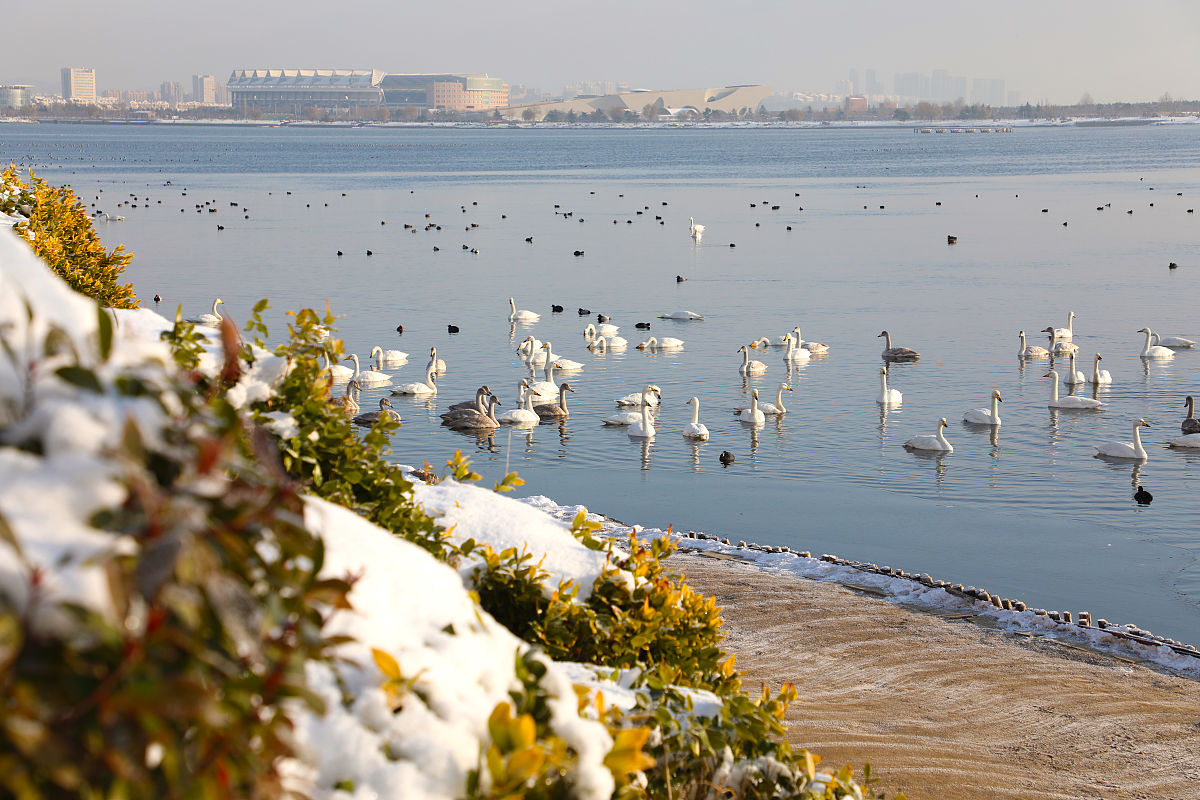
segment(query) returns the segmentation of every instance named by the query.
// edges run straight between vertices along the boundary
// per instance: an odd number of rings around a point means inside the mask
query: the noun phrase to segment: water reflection
[[[700,472],[700,444],[694,440],[689,440],[688,444],[690,451],[691,472]]]
[[[917,449],[910,449],[909,451],[913,456],[926,461],[933,462],[934,468],[935,483],[940,486],[945,482],[947,475],[947,467],[948,461],[952,456],[952,452]]]

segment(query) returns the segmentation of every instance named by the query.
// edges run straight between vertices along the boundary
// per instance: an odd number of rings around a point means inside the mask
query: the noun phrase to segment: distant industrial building
[[[216,80],[214,76],[210,75],[192,75],[193,95],[193,101],[203,105],[212,105],[216,104]]]
[[[31,104],[31,91],[33,87],[29,85],[0,85],[0,108],[21,108]]]
[[[95,103],[97,98],[95,70],[91,68],[81,68],[63,67],[61,71],[62,83],[62,96],[64,100],[91,103]]]
[[[233,71],[227,85],[233,106],[242,111],[253,109],[276,114],[298,114],[308,107],[330,112],[353,112],[364,109],[412,107],[453,111],[490,111],[508,106],[508,86],[502,81],[483,74],[387,74],[377,70],[301,69],[244,69]]]
[[[534,119],[543,119],[550,112],[581,115],[600,112],[610,117],[627,111],[640,114],[647,105],[654,106],[660,115],[674,115],[686,111],[701,115],[708,111],[738,114],[755,112],[771,93],[770,87],[763,85],[743,85],[717,88],[669,90],[662,91],[641,90],[589,97],[579,97],[569,100],[531,104],[503,109],[502,115],[510,119],[523,119],[527,110],[531,111]]]

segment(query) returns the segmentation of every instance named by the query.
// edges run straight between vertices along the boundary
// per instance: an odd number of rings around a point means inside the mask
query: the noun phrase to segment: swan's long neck
[[[1068,318],[1067,329],[1069,333],[1073,335],[1073,320],[1074,316],[1073,312],[1069,312]]]
[[[692,402],[693,408],[693,413],[691,421],[693,425],[697,425],[699,421],[699,402],[697,398],[693,398]]]
[[[998,422],[999,420],[998,412],[999,402],[998,398],[993,394],[991,401],[991,407],[990,412],[993,422]]]
[[[1194,402],[1192,397],[1188,396],[1185,401],[1187,408],[1187,418],[1193,418],[1193,406]]]
[[[885,344],[885,350],[892,350],[892,342],[890,332],[884,332]]]
[[[487,417],[494,423],[498,422],[495,413],[495,408],[499,401],[494,395],[490,399],[487,410]]]
[[[749,353],[748,349],[744,345],[741,349],[744,357],[743,366],[748,366],[749,362]]]
[[[1141,422],[1139,422],[1134,424],[1133,431],[1133,448],[1135,453],[1138,457],[1143,458],[1147,455],[1141,442],[1140,435]]]
[[[1099,383],[1099,363],[1100,357],[1098,353],[1094,358],[1093,377],[1093,383]]]
[[[1072,381],[1074,381],[1076,376],[1075,358],[1075,354],[1073,352],[1069,354],[1069,360],[1070,376]]]
[[[481,388],[482,389],[477,390],[476,403],[477,410],[481,413],[487,413],[487,392]]]
[[[642,424],[645,431],[649,431],[651,423],[650,421],[649,410],[648,393],[643,392],[641,408]]]
[[[801,330],[798,326],[793,329],[792,333],[795,337],[796,347],[799,348],[803,346],[803,340]]]
[[[559,388],[560,399],[559,404],[565,413],[566,409],[567,411],[566,396],[567,392],[566,383]]]
[[[533,403],[534,397],[534,392],[530,389],[526,388],[524,396],[524,409],[530,412],[534,411]]]
[[[510,315],[510,319],[515,317],[517,309],[516,310],[515,302],[514,298],[510,298],[510,304],[511,310]]]
[[[757,418],[759,411],[759,407],[757,393],[752,394],[751,415],[753,418]]]
[[[1026,336],[1023,330],[1019,334],[1020,342],[1019,355],[1024,355],[1026,348]]]
[[[1058,383],[1057,374],[1053,374],[1051,397],[1050,399],[1051,403],[1057,403],[1059,398]]]
[[[212,315],[218,317],[219,319],[223,317],[218,313],[217,307],[222,301],[219,299],[214,300],[212,307]]]
[[[436,387],[434,382],[435,380],[434,376],[436,372],[436,368],[432,365],[427,368],[425,380],[426,385],[431,389],[435,389]]]
[[[791,360],[789,359],[794,350],[798,348],[798,346],[791,333],[786,338],[786,344],[785,359]]]
[[[944,426],[939,422],[936,434],[936,439],[943,445],[948,447],[950,443],[946,439],[943,432]]]
[[[1145,345],[1142,354],[1143,356],[1148,355],[1151,347],[1152,331],[1148,327],[1145,331]]]
[[[355,370],[354,377],[357,378],[360,376],[360,363],[357,354],[352,354],[351,359],[355,366]]]
[[[548,359],[544,367],[544,375],[547,382],[554,383],[554,364],[552,360]]]

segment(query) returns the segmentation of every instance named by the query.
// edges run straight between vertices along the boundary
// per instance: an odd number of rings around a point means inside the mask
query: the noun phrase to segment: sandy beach
[[[1200,684],[1132,661],[904,608],[835,584],[766,572],[736,560],[681,554],[672,559],[695,589],[718,598],[729,637],[727,643],[752,695],[761,680],[773,689],[790,680],[801,695],[786,717],[790,742],[823,755],[826,766],[870,763],[878,785],[890,797],[901,791],[912,800],[995,798],[1195,800],[1200,797]]]

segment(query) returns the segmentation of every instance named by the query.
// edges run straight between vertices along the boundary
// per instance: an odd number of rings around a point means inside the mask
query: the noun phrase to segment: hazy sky
[[[211,73],[221,80],[240,67],[312,67],[373,68],[394,72],[485,72],[505,80],[557,91],[576,80],[622,80],[640,88],[681,88],[764,82],[777,89],[828,91],[853,68],[873,70],[890,93],[895,72],[926,72],[939,68],[968,77],[1001,78],[1025,100],[1075,103],[1085,91],[1099,101],[1156,99],[1165,92],[1182,99],[1200,99],[1200,2],[1187,0],[999,0],[989,3],[942,0],[842,0],[838,2],[675,0],[458,0],[305,2],[301,0],[214,0],[184,3],[159,0],[41,0],[5,4],[0,83],[30,83],[47,92],[58,92],[61,66],[95,66],[99,88],[155,89],[166,79],[188,83],[193,73]]]

